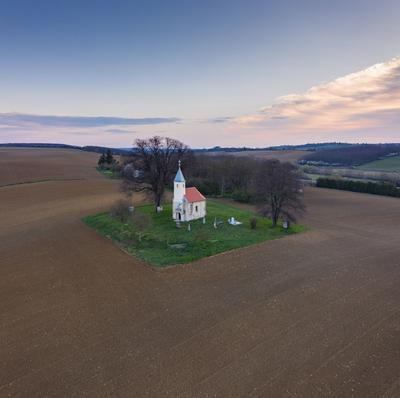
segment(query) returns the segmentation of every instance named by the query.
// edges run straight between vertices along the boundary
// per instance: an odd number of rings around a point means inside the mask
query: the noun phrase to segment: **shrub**
[[[113,161],[111,168],[112,172],[116,175],[120,175],[122,168],[122,167],[119,163],[115,161],[114,163]]]
[[[126,223],[131,215],[129,208],[131,206],[131,202],[129,200],[125,199],[119,199],[113,204],[110,210],[110,215],[121,222]]]
[[[152,224],[152,220],[150,216],[146,214],[140,212],[136,212],[131,216],[131,221],[135,229],[139,242],[141,242],[145,231],[149,228],[150,228]]]
[[[231,197],[236,201],[244,203],[248,203],[251,202],[252,198],[250,194],[246,191],[237,189],[232,193]]]
[[[252,217],[251,219],[250,217],[250,228],[252,229],[256,229],[258,220],[256,217]]]

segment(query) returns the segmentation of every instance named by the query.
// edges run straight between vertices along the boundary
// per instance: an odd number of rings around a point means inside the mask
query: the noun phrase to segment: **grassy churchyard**
[[[135,213],[139,212],[148,216],[149,225],[143,230],[135,227],[135,217],[130,221],[124,223],[113,217],[108,213],[103,213],[85,217],[84,222],[101,234],[113,240],[127,252],[156,267],[164,267],[169,265],[186,263],[230,250],[282,237],[286,235],[303,231],[304,227],[300,225],[292,225],[287,231],[280,226],[272,229],[270,220],[257,216],[257,227],[251,230],[250,219],[256,215],[252,212],[212,200],[207,200],[207,216],[205,225],[202,220],[190,221],[190,232],[188,228],[188,223],[182,223],[179,229],[171,218],[171,205],[165,205],[163,213],[155,213],[153,204],[136,207]],[[227,221],[232,216],[238,221],[243,222],[243,225],[231,226]],[[218,225],[215,230],[214,223],[216,217]]]

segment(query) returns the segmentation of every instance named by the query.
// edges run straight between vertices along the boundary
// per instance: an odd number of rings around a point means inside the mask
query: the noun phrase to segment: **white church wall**
[[[194,220],[205,217],[206,215],[206,201],[202,201],[200,202],[195,202],[187,204],[188,205],[187,209],[186,218],[187,221]]]
[[[185,182],[174,182],[174,195],[173,200],[177,202],[182,201],[185,194],[186,189],[185,186]]]
[[[182,203],[174,201],[173,204],[173,209],[172,216],[173,220],[178,221],[189,221],[198,219],[202,218],[206,216],[206,201],[196,202],[190,203],[184,202]],[[178,211],[179,204],[181,204],[180,211]],[[181,217],[179,220],[178,213],[180,213]]]
[[[197,218],[202,218],[206,216],[206,201],[201,201],[203,202],[198,202],[196,203],[197,209]]]

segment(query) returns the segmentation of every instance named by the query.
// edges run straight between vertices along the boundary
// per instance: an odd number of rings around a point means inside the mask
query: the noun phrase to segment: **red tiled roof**
[[[191,188],[186,188],[185,198],[189,203],[203,201],[207,199],[200,193],[196,187],[189,187]]]

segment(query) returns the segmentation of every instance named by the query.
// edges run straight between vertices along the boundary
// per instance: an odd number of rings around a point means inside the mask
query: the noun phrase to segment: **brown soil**
[[[124,253],[113,244],[86,227],[80,220],[83,215],[105,210],[118,195],[118,182],[92,173],[96,158],[86,154],[90,160],[82,158],[81,171],[70,174],[85,180],[32,183],[0,188],[0,396],[27,397],[72,396],[114,397],[400,397],[400,201],[397,199],[312,188],[305,193],[309,212],[303,221],[313,228],[309,232],[228,253],[158,273]],[[35,164],[32,158],[27,175]]]
[[[17,148],[13,149],[5,148],[0,148],[0,186],[12,184],[49,180],[81,179],[98,177],[98,173],[95,169],[99,154],[67,149]]]

